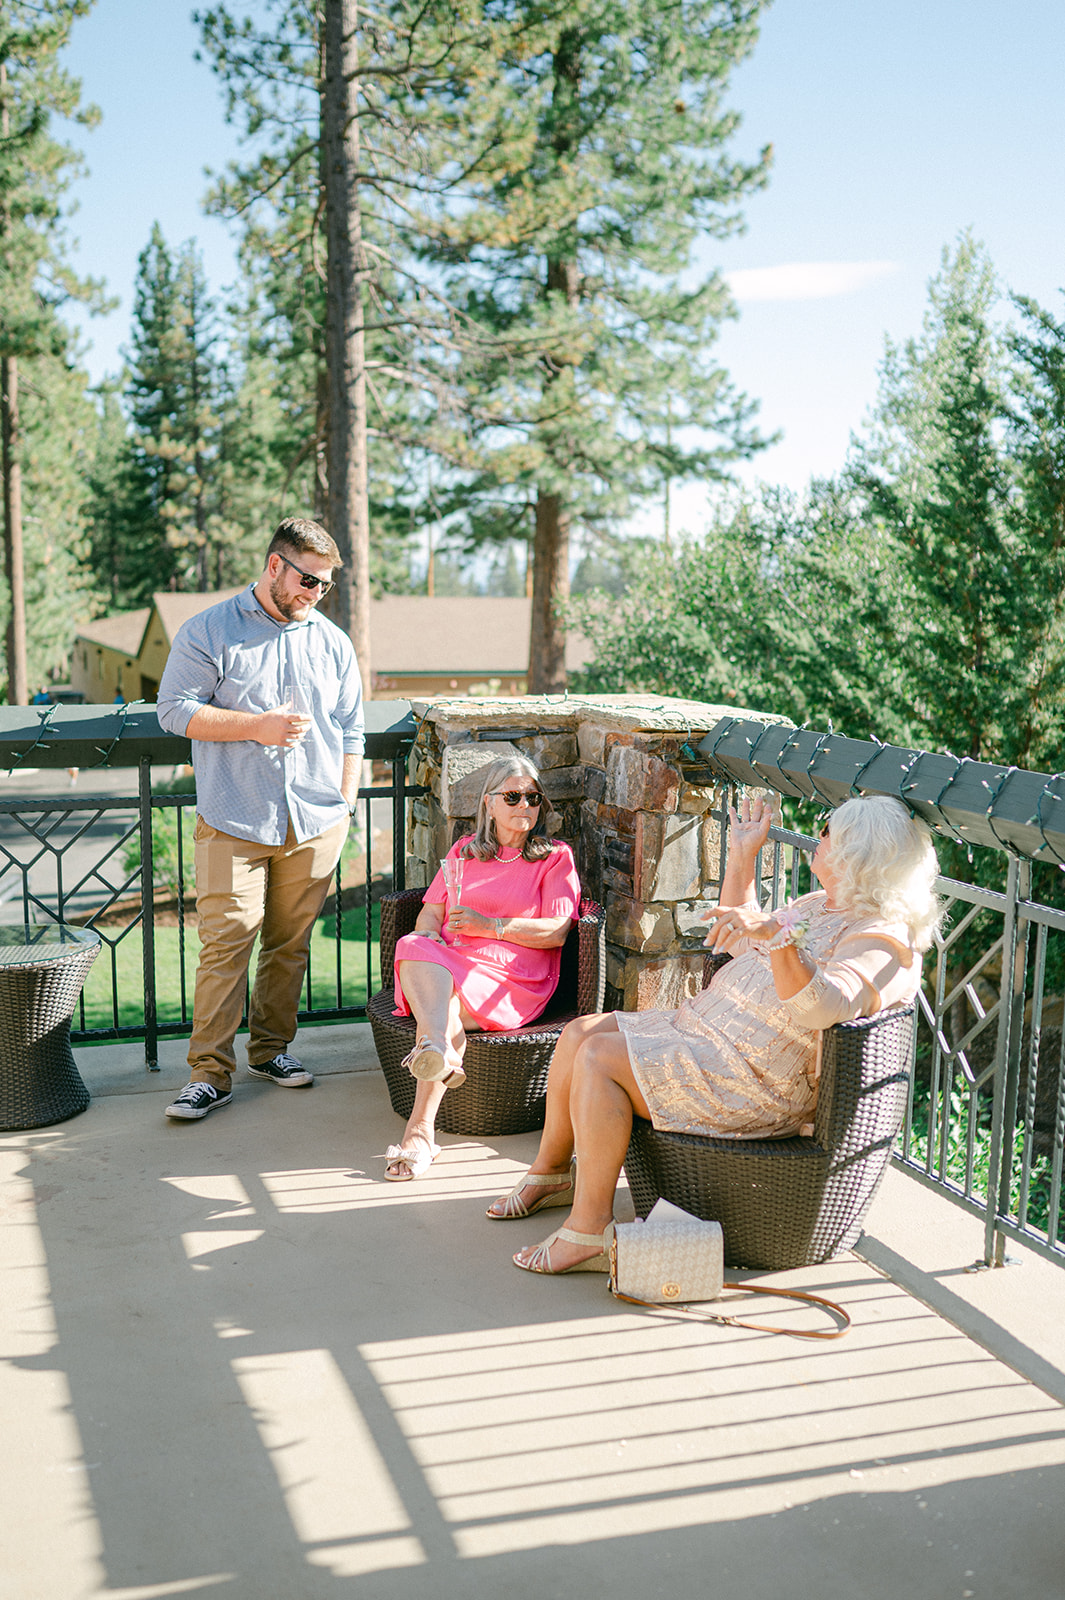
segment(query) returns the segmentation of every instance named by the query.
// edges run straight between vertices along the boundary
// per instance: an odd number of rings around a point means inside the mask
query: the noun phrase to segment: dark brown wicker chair
[[[660,1196],[703,1218],[722,1223],[726,1261],[737,1268],[782,1269],[822,1262],[852,1247],[860,1236],[863,1220],[884,1176],[904,1116],[913,1046],[915,1005],[828,1028],[824,1033],[820,1082],[813,1136],[759,1141],[732,1140],[657,1131],[644,1119],[635,1120],[625,1166],[637,1214],[645,1217]]]
[[[444,1132],[475,1137],[491,1137],[532,1131],[543,1126],[548,1066],[562,1027],[576,1016],[602,1010],[606,967],[603,956],[603,910],[595,901],[582,899],[577,922],[563,947],[559,985],[546,1011],[533,1022],[510,1032],[470,1032],[464,1063],[468,1078],[463,1086],[445,1094],[435,1122]],[[391,983],[370,1000],[367,1010],[393,1110],[406,1120],[413,1109],[416,1083],[402,1063],[415,1041],[414,1018],[393,1016],[394,996]],[[413,929],[424,895],[420,888],[387,896],[381,902],[380,946],[382,975],[391,978],[396,940]]]

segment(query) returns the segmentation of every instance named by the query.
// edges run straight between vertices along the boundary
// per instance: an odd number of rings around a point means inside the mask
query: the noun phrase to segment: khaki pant
[[[261,934],[258,968],[249,1004],[248,1061],[258,1067],[286,1049],[296,1033],[296,1014],[305,977],[311,930],[321,911],[349,827],[346,819],[317,837],[296,844],[291,827],[282,846],[261,845],[222,833],[197,816],[195,828],[195,866],[201,955],[196,977],[193,1025],[188,1056],[192,1081],[206,1081],[228,1093],[235,1065],[234,1038],[241,1021],[251,951],[257,934]]]

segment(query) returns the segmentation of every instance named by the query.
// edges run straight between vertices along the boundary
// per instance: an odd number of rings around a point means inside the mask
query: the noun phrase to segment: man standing
[[[196,1120],[231,1100],[235,1034],[240,1024],[251,950],[257,933],[262,937],[257,973],[249,1005],[248,1071],[284,1087],[304,1087],[314,1080],[287,1048],[293,1038],[313,924],[321,912],[356,802],[364,743],[361,681],[350,638],[314,608],[330,589],[341,556],[332,538],[314,521],[288,518],[277,527],[259,581],[183,624],[174,641],[158,693],[158,720],[167,731],[191,737],[196,781],[195,871],[201,955],[196,979],[193,1026],[188,1057],[191,1081],[165,1110],[170,1119]]]

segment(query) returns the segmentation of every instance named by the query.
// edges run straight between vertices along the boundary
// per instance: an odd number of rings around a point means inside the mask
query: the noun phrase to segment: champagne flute
[[[447,896],[447,903],[449,912],[460,904],[464,862],[462,858],[449,858],[442,859],[441,864]],[[456,942],[460,942],[460,937],[456,933],[455,938]]]
[[[313,692],[311,686],[301,683],[292,682],[284,684],[284,709],[306,720],[307,725],[300,734],[300,740],[304,737],[311,724],[313,709]]]

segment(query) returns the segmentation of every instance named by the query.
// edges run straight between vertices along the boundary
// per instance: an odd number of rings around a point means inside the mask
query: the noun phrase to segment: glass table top
[[[55,923],[34,925],[28,924],[0,923],[0,967],[38,964],[62,960],[99,943],[99,935],[90,930]]]

